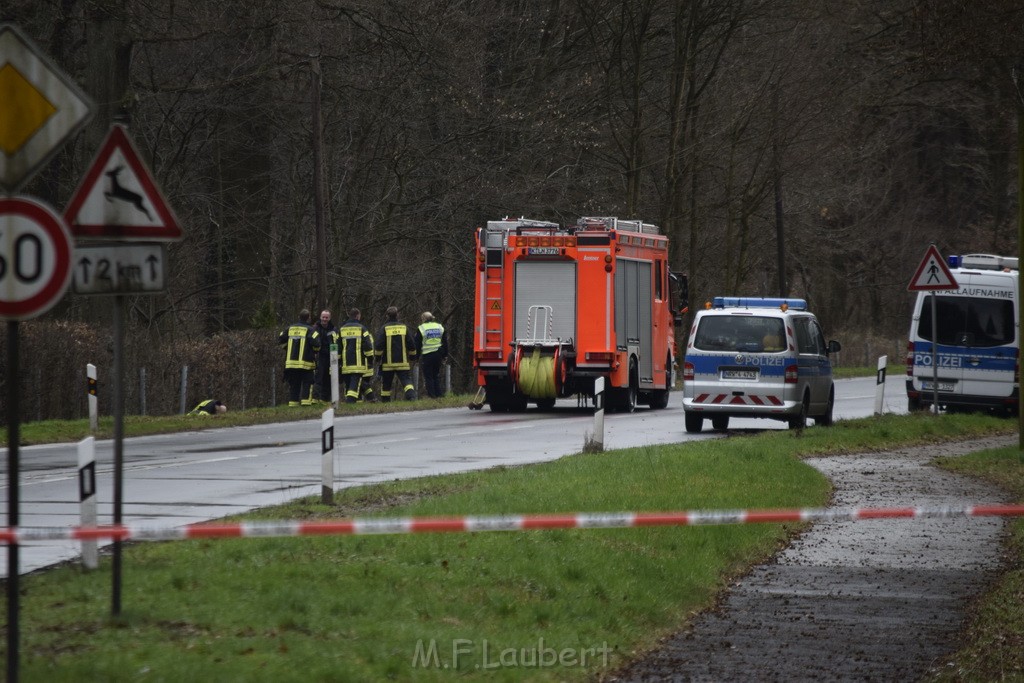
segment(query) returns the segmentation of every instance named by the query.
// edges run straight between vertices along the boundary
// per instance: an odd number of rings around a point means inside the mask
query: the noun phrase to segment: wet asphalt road
[[[871,680],[898,681],[919,679],[956,649],[969,604],[982,593],[1000,569],[1000,542],[1005,522],[998,518],[892,519],[816,524],[769,563],[756,568],[732,586],[717,608],[698,617],[691,627],[666,639],[661,647],[611,678],[616,681],[856,681]],[[927,464],[933,457],[1016,444],[1016,436],[862,455],[815,458],[807,461],[834,481],[836,507],[964,505],[1004,500],[999,492],[979,482],[939,470]]]

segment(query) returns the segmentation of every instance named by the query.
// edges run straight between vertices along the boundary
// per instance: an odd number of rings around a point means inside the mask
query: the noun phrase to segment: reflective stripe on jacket
[[[280,344],[286,347],[286,356],[285,369],[312,370],[315,366],[316,357],[320,344],[319,336],[311,326],[303,323],[295,323],[280,334],[279,339]]]
[[[410,370],[410,360],[416,357],[416,347],[408,328],[404,323],[393,322],[385,325],[377,334],[375,346],[375,355],[381,359],[381,371]]]
[[[340,374],[363,374],[370,368],[370,359],[373,355],[373,342],[370,333],[363,324],[355,320],[349,320],[338,329],[339,339],[339,360]]]

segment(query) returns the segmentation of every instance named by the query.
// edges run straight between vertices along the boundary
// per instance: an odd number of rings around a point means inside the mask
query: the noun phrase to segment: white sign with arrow
[[[164,290],[164,247],[158,244],[104,244],[100,245],[79,246],[75,248],[73,271],[73,292],[80,294],[115,294],[160,292]]]

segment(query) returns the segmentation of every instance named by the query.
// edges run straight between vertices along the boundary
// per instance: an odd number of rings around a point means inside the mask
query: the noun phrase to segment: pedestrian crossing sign
[[[936,247],[931,244],[908,287],[908,291],[933,291],[958,289],[958,283]]]

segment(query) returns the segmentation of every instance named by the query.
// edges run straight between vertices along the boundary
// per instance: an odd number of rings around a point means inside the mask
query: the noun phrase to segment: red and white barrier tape
[[[274,521],[231,523],[204,523],[178,527],[158,527],[139,525],[80,527],[24,527],[0,529],[0,543],[6,544],[50,540],[82,541],[99,539],[154,541],[220,538],[395,534],[454,532],[513,531],[548,529],[583,529],[800,522],[825,522],[901,518],[943,518],[996,516],[1007,517],[1024,516],[1024,505],[979,505],[958,507],[926,507],[764,510],[598,513],[542,515],[475,516],[441,518],[360,518],[319,521]]]

